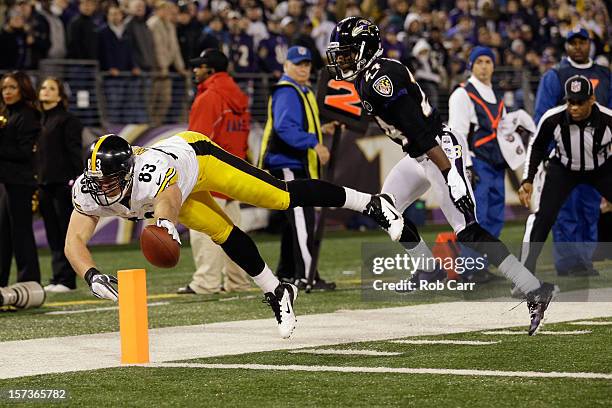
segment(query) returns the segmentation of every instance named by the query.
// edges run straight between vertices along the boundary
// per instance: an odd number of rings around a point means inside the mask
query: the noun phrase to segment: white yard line
[[[575,322],[570,322],[567,324],[576,325],[584,325],[601,326],[612,325],[612,321],[579,321]]]
[[[406,344],[420,345],[433,344],[461,345],[488,345],[500,343],[500,341],[480,341],[446,340],[392,340],[391,343]]]
[[[94,312],[106,311],[119,310],[118,306],[113,306],[115,307],[110,307],[94,308],[75,310],[71,310],[53,311],[45,313],[47,315],[59,315],[78,314]],[[148,304],[148,307],[152,307],[169,305],[171,302],[153,302]]]
[[[562,331],[545,331],[541,330],[537,332],[537,335],[578,335],[589,334],[593,332],[589,330]],[[505,330],[500,330],[496,331],[483,331],[482,334],[489,335],[524,335],[524,332],[519,331]]]
[[[482,376],[505,377],[538,378],[562,378],[585,379],[599,379],[612,380],[612,374],[604,373],[580,372],[548,372],[526,371],[508,371],[464,369],[420,368],[367,367],[323,366],[293,365],[273,365],[251,364],[214,364],[192,363],[158,363],[145,365],[146,367],[173,368],[229,369],[269,370],[292,371],[325,372],[360,373],[384,373],[407,374],[449,375],[460,376]]]
[[[350,355],[373,356],[396,356],[404,353],[398,352],[386,352],[370,350],[344,349],[302,349],[298,350],[292,350],[288,353],[297,354],[304,354],[327,355]]]
[[[267,351],[309,348],[357,342],[399,339],[407,337],[502,329],[521,327],[525,336],[529,320],[526,306],[509,311],[517,302],[509,298],[502,298],[487,302],[482,301],[427,304],[401,307],[344,311],[324,314],[300,315],[299,298],[295,306],[298,317],[297,327],[291,340],[279,339],[275,319],[248,320],[154,329],[149,330],[151,362],[163,362]],[[0,379],[33,375],[88,370],[120,366],[120,340],[118,332],[99,334],[0,342]],[[591,302],[553,302],[547,313],[547,322],[551,323],[599,318],[612,316],[612,288],[594,289],[582,294],[580,298],[589,298]],[[149,323],[155,324],[149,315]]]

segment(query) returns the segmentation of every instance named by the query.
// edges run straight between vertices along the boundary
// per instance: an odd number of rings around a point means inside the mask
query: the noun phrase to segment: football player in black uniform
[[[332,32],[327,50],[329,73],[337,80],[353,81],[365,109],[392,140],[401,146],[406,155],[390,172],[383,186],[382,194],[397,201],[397,207],[401,212],[432,186],[439,194],[441,208],[459,240],[480,253],[486,253],[489,260],[526,295],[531,321],[529,335],[535,334],[550,302],[559,289],[555,285],[541,282],[520,263],[507,249],[504,244],[490,234],[478,224],[475,214],[473,195],[470,184],[467,180],[463,155],[467,150],[449,128],[443,124],[436,109],[432,107],[410,70],[398,61],[381,57],[383,51],[378,27],[366,19],[358,17],[347,17],[338,23]],[[405,219],[401,240],[412,257],[432,257],[431,252],[420,237],[416,228],[410,221]]]

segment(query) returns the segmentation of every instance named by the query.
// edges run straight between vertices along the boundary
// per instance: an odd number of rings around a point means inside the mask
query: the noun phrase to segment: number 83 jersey
[[[76,211],[87,215],[103,217],[110,216],[117,216],[132,220],[137,220],[147,218],[153,218],[154,200],[159,194],[173,184],[177,184],[182,194],[182,203],[186,200],[196,184],[198,177],[198,164],[195,152],[185,140],[177,136],[173,136],[150,147],[141,147],[133,146],[134,158],[134,170],[131,191],[122,201],[106,206],[102,206],[96,203],[87,189],[83,174],[76,180],[72,190],[73,205]]]
[[[442,134],[443,124],[437,112],[430,104],[426,96],[416,81],[410,70],[397,60],[384,58],[377,58],[371,66],[359,73],[355,81],[355,87],[360,97],[363,107],[369,114],[374,116],[381,129],[395,142],[399,144],[406,153],[415,158],[421,156],[438,144],[437,137]]]

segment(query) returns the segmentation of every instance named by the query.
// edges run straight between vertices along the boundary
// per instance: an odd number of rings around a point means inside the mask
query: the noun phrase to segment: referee
[[[528,160],[525,166],[523,179],[519,192],[519,197],[523,205],[529,207],[533,186],[533,181],[539,165],[547,155],[548,147],[554,139],[555,145],[554,153],[548,164],[538,208],[532,225],[527,225],[525,234],[530,244],[524,246],[522,260],[527,268],[534,273],[537,258],[561,207],[573,189],[580,184],[587,184],[593,186],[608,200],[612,200],[612,110],[596,103],[592,84],[584,75],[574,75],[565,82],[565,104],[548,110],[540,121],[536,135],[531,141],[528,151]]]

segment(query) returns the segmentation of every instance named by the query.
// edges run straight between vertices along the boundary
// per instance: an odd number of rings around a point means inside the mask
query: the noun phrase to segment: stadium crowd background
[[[485,45],[493,48],[497,56],[495,82],[505,93],[505,103],[509,110],[524,108],[530,111],[540,75],[559,61],[563,54],[564,39],[568,31],[577,26],[587,28],[593,38],[591,54],[596,63],[610,65],[612,29],[610,22],[611,3],[603,0],[354,0],[284,1],[271,0],[205,1],[181,0],[177,3],[163,0],[80,0],[94,7],[79,6],[79,0],[8,0],[0,9],[2,28],[0,35],[0,71],[19,69],[31,71],[34,78],[43,59],[94,60],[106,101],[100,106],[105,123],[145,122],[156,124],[184,121],[191,101],[191,76],[186,61],[198,55],[203,49],[218,46],[230,57],[230,69],[250,95],[254,119],[264,119],[267,92],[256,79],[266,75],[265,88],[279,76],[287,47],[294,44],[307,46],[314,54],[313,63],[315,70],[323,66],[328,39],[335,22],[347,16],[360,15],[374,20],[382,28],[385,56],[400,60],[409,66],[432,101],[446,118],[448,94],[468,76],[466,62],[472,46]],[[149,49],[150,55],[139,55],[136,34],[129,28],[130,20],[150,21],[157,15],[176,33],[180,56],[165,67],[153,50]],[[161,102],[172,106],[157,111],[132,115],[121,114],[121,106],[136,105],[124,93],[152,99],[148,94],[151,83],[144,80],[164,72],[166,68],[172,81],[172,101]],[[119,80],[137,76],[142,85],[137,88]],[[144,4],[144,16],[139,18],[136,3]],[[119,41],[106,34],[109,24]],[[115,5],[122,11],[108,12]],[[64,74],[64,78],[71,86],[71,78]],[[166,114],[164,109],[179,112]]]

